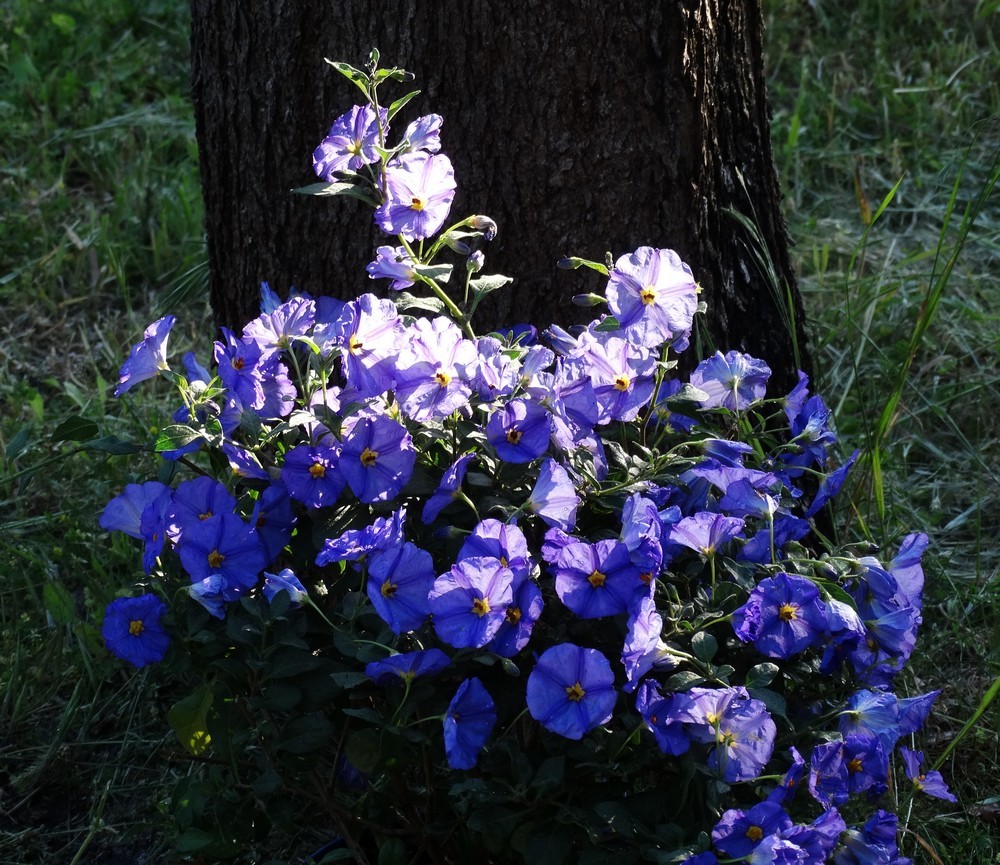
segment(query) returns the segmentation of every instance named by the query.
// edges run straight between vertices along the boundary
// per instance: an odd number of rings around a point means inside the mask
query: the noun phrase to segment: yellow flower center
[[[778,612],[779,618],[785,621],[791,621],[796,619],[797,608],[795,605],[788,603],[783,603],[779,608]]]
[[[630,385],[630,379],[624,375],[620,375],[615,379],[614,388],[622,392],[627,391]]]
[[[505,615],[506,620],[511,624],[517,624],[520,620],[521,616],[521,612],[519,608],[515,606],[511,606],[507,608]]]
[[[326,469],[325,466],[319,463],[315,463],[309,467],[309,474],[314,478],[317,479],[325,477],[325,473]]]
[[[378,456],[378,452],[370,449],[366,447],[360,456],[361,463],[366,467],[370,467],[374,465]]]
[[[244,358],[237,357],[232,360],[231,365],[233,369],[238,371],[243,369],[245,365]]]
[[[578,681],[571,686],[566,687],[565,689],[568,699],[572,702],[580,702],[584,697],[586,693]]]
[[[604,586],[606,579],[606,575],[596,569],[586,578],[592,587],[596,588]]]
[[[862,761],[860,757],[856,757],[849,761],[847,765],[849,772],[854,773],[860,772],[862,769]]]
[[[446,371],[440,371],[435,374],[435,378],[439,385],[443,387],[448,385],[451,381],[451,377]]]
[[[471,610],[477,616],[481,617],[490,612],[491,608],[488,598],[478,598],[473,601],[473,604]]]
[[[141,620],[132,620],[129,625],[129,634],[136,637],[141,635],[145,629],[144,624]]]
[[[750,841],[755,843],[760,841],[764,835],[762,828],[756,825],[751,825],[747,830],[745,834]]]
[[[198,519],[201,521],[205,521],[213,516],[213,512],[209,511],[204,512],[198,515]]]
[[[411,201],[411,209],[419,212],[424,209],[425,205],[422,199],[418,197],[414,196]]]
[[[381,585],[380,592],[382,597],[388,599],[393,597],[398,589],[398,585],[387,581]]]
[[[506,435],[506,439],[509,443],[513,445],[517,445],[522,437],[523,433],[519,430],[513,428],[508,431]]]
[[[209,566],[214,569],[220,568],[226,557],[216,549],[213,549],[213,551],[209,553],[207,558]]]
[[[357,335],[351,335],[348,346],[349,350],[352,354],[359,354],[363,349],[364,345],[362,341],[358,339]]]
[[[640,296],[643,304],[648,305],[655,302],[656,295],[654,287],[650,285],[642,289]]]

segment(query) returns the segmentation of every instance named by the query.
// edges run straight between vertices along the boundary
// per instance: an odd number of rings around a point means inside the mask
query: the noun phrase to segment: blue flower
[[[121,396],[138,383],[155,377],[161,369],[167,369],[166,350],[169,333],[176,319],[174,315],[167,315],[148,326],[144,332],[143,340],[132,347],[129,357],[120,369],[118,386],[115,391],[115,397]]]
[[[308,592],[291,569],[286,568],[275,574],[264,572],[265,581],[263,587],[263,593],[270,603],[279,592],[285,591],[288,595],[290,600],[294,606],[298,606],[308,599]]]
[[[608,660],[599,650],[563,643],[551,647],[542,654],[528,678],[526,696],[529,713],[547,729],[566,738],[578,740],[590,731],[611,719],[617,696],[614,686],[614,675]]]
[[[397,635],[420,627],[429,615],[428,593],[434,583],[433,561],[431,555],[408,541],[395,547],[378,551],[370,555],[368,565],[367,593],[377,612]]]
[[[381,108],[377,116],[371,106],[355,106],[336,119],[327,135],[313,152],[313,168],[318,177],[329,182],[335,182],[339,173],[360,171],[364,166],[380,160],[376,149],[380,142],[379,131],[381,125],[383,133],[388,130],[388,109]]]
[[[362,417],[355,422],[343,440],[338,462],[340,472],[351,489],[361,502],[368,503],[394,498],[410,479],[417,454],[411,436],[401,424],[384,415],[373,418]]]
[[[550,457],[544,461],[540,469],[537,481],[529,496],[526,507],[540,518],[548,525],[566,531],[571,531],[576,524],[576,514],[580,500],[565,468]]]
[[[548,447],[551,434],[552,420],[548,411],[536,403],[521,399],[516,399],[509,402],[501,409],[491,415],[486,426],[486,438],[496,451],[500,459],[512,463],[528,463],[542,455]]]
[[[479,754],[492,731],[497,719],[495,703],[478,678],[473,677],[462,682],[448,708],[443,721],[445,749],[449,766],[453,769],[469,769],[475,766]]]
[[[451,662],[448,656],[440,649],[432,648],[430,649],[392,655],[382,660],[370,662],[365,666],[365,674],[378,684],[383,685],[402,680],[408,682],[419,676],[435,675],[448,667]]]
[[[701,362],[689,378],[691,384],[709,395],[701,404],[704,408],[723,407],[733,411],[741,411],[753,403],[764,398],[771,369],[764,361],[736,351],[730,351],[725,355],[718,351],[713,356]]]
[[[456,187],[453,167],[448,157],[442,154],[433,155],[424,151],[418,151],[401,156],[386,167],[385,202],[375,211],[375,223],[387,234],[400,235],[408,241],[428,238],[439,230],[449,214]]]
[[[910,750],[901,746],[899,751],[904,763],[905,774],[913,783],[915,788],[930,796],[952,802],[957,802],[957,798],[949,790],[940,772],[935,770],[922,771],[923,752]]]
[[[117,657],[139,668],[158,662],[165,656],[171,641],[161,623],[161,618],[167,611],[166,604],[154,594],[145,594],[138,597],[128,597],[118,598],[111,602],[106,609],[102,629],[102,635],[109,651]]]
[[[457,562],[450,570],[435,580],[427,598],[433,617],[434,629],[440,638],[456,648],[483,647],[495,636],[505,620],[506,612],[513,599],[513,576],[511,570],[503,565],[499,559],[491,557],[473,557]]]
[[[801,652],[820,641],[827,629],[827,615],[815,584],[805,577],[781,572],[760,581],[754,588],[747,602],[732,613],[732,623],[736,635],[745,642],[752,642],[757,650],[768,657],[785,659]]]

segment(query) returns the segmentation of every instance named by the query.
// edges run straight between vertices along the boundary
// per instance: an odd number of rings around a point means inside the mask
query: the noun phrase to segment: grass
[[[131,545],[101,537],[93,514],[130,479],[127,463],[92,449],[58,460],[75,443],[53,440],[61,420],[78,413],[96,421],[101,434],[128,438],[157,424],[159,406],[135,401],[124,416],[107,385],[136,334],[178,293],[194,298],[205,276],[200,197],[191,110],[187,102],[187,5],[165,0],[64,0],[57,4],[10,0],[0,9],[0,299],[5,311],[0,333],[0,644],[0,862],[159,862],[167,858],[166,797],[181,772],[163,715],[167,699],[144,674],[130,676],[105,657],[97,629],[104,603],[136,575]],[[1000,670],[1000,483],[1000,434],[994,417],[1000,401],[1000,283],[993,268],[1000,240],[994,190],[999,143],[1000,87],[995,76],[997,0],[843,3],[769,0],[765,4],[774,143],[813,340],[819,390],[836,410],[845,445],[866,448],[840,529],[845,535],[897,538],[914,529],[931,534],[924,628],[903,687],[910,693],[942,689],[925,743],[929,761],[939,760],[961,803],[946,810],[917,803],[905,814],[907,854],[922,862],[1000,862],[996,680]],[[203,300],[185,306],[189,327],[206,316]]]

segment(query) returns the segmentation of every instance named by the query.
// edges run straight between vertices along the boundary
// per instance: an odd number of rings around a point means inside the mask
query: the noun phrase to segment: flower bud
[[[494,239],[497,233],[498,229],[496,222],[487,216],[476,215],[471,217],[471,226],[477,230],[482,231],[486,239],[490,241]]]
[[[444,234],[442,239],[449,248],[460,255],[469,255],[471,250],[470,246],[456,235],[452,233]]]
[[[591,307],[600,305],[606,303],[606,299],[602,296],[593,293],[577,294],[572,297],[572,304],[583,307]]]
[[[482,251],[478,250],[469,255],[466,266],[469,272],[473,273],[477,273],[484,267],[485,257]]]

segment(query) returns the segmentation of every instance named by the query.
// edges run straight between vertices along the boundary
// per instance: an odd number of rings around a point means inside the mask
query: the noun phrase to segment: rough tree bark
[[[716,348],[737,348],[770,360],[776,390],[793,385],[796,365],[808,369],[802,308],[790,263],[771,148],[762,54],[763,26],[759,0],[683,0],[643,4],[621,0],[497,3],[475,0],[304,3],[291,0],[192,0],[193,95],[205,201],[212,304],[219,323],[238,326],[256,314],[259,282],[266,279],[282,295],[291,284],[311,293],[350,297],[376,288],[363,270],[380,239],[365,206],[352,200],[292,195],[290,189],[313,182],[310,155],[334,119],[361,96],[352,84],[323,62],[324,56],[361,66],[372,47],[379,47],[384,63],[409,69],[422,92],[396,121],[400,129],[418,114],[434,112],[444,116],[443,150],[453,159],[459,188],[452,216],[482,213],[497,219],[500,234],[487,250],[487,270],[516,278],[477,322],[477,328],[526,320],[540,326],[588,320],[592,310],[571,310],[568,299],[581,291],[603,291],[595,273],[556,271],[555,262],[567,253],[600,260],[608,250],[616,257],[643,245],[673,248],[691,265],[709,306],[708,333]]]

